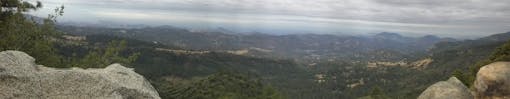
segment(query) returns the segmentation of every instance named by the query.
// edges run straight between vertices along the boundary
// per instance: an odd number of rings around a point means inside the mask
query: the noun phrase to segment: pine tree
[[[121,56],[121,52],[125,50],[127,46],[127,42],[123,40],[121,41],[111,41],[106,48],[103,49],[99,48],[95,50],[90,52],[84,57],[79,61],[77,61],[73,63],[73,67],[92,68],[99,68],[104,67],[113,63],[129,64],[135,61],[140,54],[141,53],[136,53],[132,54],[129,56],[125,57]]]
[[[53,42],[52,39],[59,33],[54,30],[54,22],[57,16],[62,15],[63,11],[63,7],[58,8],[54,11],[58,13],[58,15],[48,15],[50,16],[42,21],[44,22],[38,22],[34,19],[30,18],[29,19],[25,13],[31,11],[35,11],[42,8],[42,4],[38,2],[34,4],[21,0],[0,0],[0,12],[1,10],[0,19],[0,51],[9,50],[16,50],[23,51],[36,58],[36,62],[39,64],[48,65],[61,65],[61,56],[55,54],[56,50],[53,46]]]

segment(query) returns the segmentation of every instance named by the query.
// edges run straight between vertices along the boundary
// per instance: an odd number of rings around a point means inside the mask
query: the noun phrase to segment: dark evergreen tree
[[[63,11],[63,7],[55,9],[55,15],[51,15],[47,18],[42,20],[42,22],[37,21],[34,17],[29,17],[25,13],[31,11],[35,11],[42,7],[42,3],[38,2],[34,4],[21,0],[0,0],[0,12],[1,10],[0,19],[0,50],[18,50],[23,51],[31,55],[37,59],[36,62],[40,64],[47,65],[53,65],[51,66],[61,65],[62,61],[59,55],[55,54],[56,50],[55,50],[53,45],[54,41],[52,40],[55,36],[59,34],[55,29],[54,24],[56,17],[62,15]]]

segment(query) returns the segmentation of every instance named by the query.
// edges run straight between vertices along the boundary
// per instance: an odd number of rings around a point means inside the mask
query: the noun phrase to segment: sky
[[[393,32],[400,33],[404,35],[418,36],[431,34],[445,37],[466,38],[485,36],[497,33],[501,33],[510,31],[510,0],[39,0],[44,4],[44,9],[32,13],[39,16],[44,16],[50,13],[56,6],[65,5],[64,16],[59,18],[60,21],[117,23],[128,24],[167,25],[192,29],[199,29],[216,28],[220,27],[235,31],[244,32],[258,32],[278,34],[307,33],[332,34],[352,34],[356,35],[383,32]]]

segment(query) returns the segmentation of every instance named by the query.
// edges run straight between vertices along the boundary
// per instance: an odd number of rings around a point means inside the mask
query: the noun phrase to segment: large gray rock
[[[441,81],[436,83],[431,86],[430,86],[417,98],[420,99],[473,99],[473,97],[470,92],[470,91],[467,87],[463,85],[461,81],[460,81],[455,77],[451,77],[449,80],[445,81]]]
[[[481,68],[477,74],[476,81],[475,79],[474,85],[475,91],[475,95],[477,99],[510,99],[510,62],[496,62],[485,66]]]
[[[0,99],[7,99],[13,98],[18,99],[96,99],[160,99],[158,93],[144,77],[136,73],[131,69],[117,64],[113,64],[103,69],[82,69],[78,68],[66,69],[56,69],[34,64],[35,59],[25,53],[17,51],[4,51],[0,53]]]

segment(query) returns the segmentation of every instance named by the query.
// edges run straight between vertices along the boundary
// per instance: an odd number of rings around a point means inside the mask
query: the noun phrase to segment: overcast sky
[[[45,6],[44,10],[34,13],[38,15],[44,15],[53,10],[50,10],[59,5],[66,5],[64,16],[60,20],[67,21],[90,22],[106,21],[109,22],[122,22],[130,24],[171,25],[179,27],[196,28],[211,28],[222,27],[233,30],[246,31],[256,31],[276,33],[344,33],[363,34],[381,32],[397,32],[406,35],[419,35],[432,34],[441,36],[456,37],[471,37],[484,36],[496,33],[501,33],[510,31],[510,0],[41,0]]]

